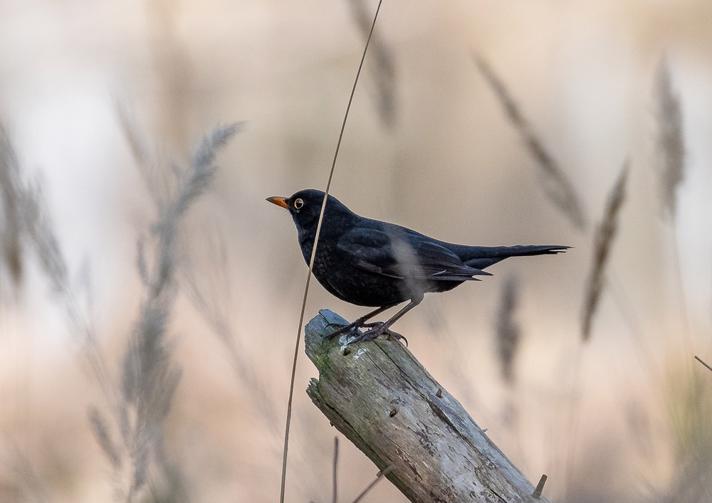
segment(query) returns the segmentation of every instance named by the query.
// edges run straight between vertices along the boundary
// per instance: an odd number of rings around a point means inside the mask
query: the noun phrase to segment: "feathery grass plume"
[[[661,161],[659,165],[659,186],[662,206],[667,217],[674,218],[677,207],[677,192],[685,174],[685,157],[684,134],[680,101],[673,84],[667,60],[662,60],[657,71],[656,85],[658,136],[658,148]]]
[[[158,208],[158,217],[152,228],[150,261],[145,255],[136,261],[141,265],[145,291],[139,314],[123,358],[122,376],[122,413],[119,425],[131,463],[130,482],[125,496],[127,501],[136,501],[147,482],[150,465],[159,460],[159,449],[163,442],[162,425],[167,416],[180,379],[180,369],[170,361],[171,349],[166,337],[167,325],[177,292],[177,244],[179,225],[188,208],[206,188],[215,175],[217,167],[214,163],[216,152],[239,130],[240,124],[217,128],[204,138],[197,148],[187,169],[176,173],[177,185],[171,197],[165,198]],[[146,247],[139,246],[139,256],[147,252]]]
[[[27,234],[42,269],[45,275],[49,281],[54,292],[62,297],[68,303],[67,308],[71,311],[77,310],[69,315],[72,319],[78,316],[80,311],[75,298],[69,298],[74,296],[69,278],[69,271],[51,220],[49,211],[46,205],[46,198],[41,184],[37,181],[33,183],[25,185],[22,196],[22,213]]]
[[[254,364],[247,356],[249,354],[242,346],[231,321],[232,294],[230,257],[220,231],[216,228],[213,232],[207,233],[204,238],[199,238],[195,241],[202,244],[206,253],[205,265],[200,268],[200,274],[189,253],[186,258],[185,264],[181,271],[181,282],[188,299],[223,346],[225,350],[225,354],[238,382],[252,397],[261,421],[276,432],[278,428],[278,414],[273,400],[260,377]]]
[[[672,254],[672,259],[678,290],[677,294],[679,313],[683,325],[682,329],[684,337],[689,338],[690,330],[690,318],[687,305],[687,297],[682,275],[679,238],[675,231],[677,204],[677,193],[685,174],[685,152],[683,122],[680,100],[673,84],[667,60],[663,59],[660,63],[657,72],[656,86],[657,110],[657,126],[658,174],[658,178],[662,215],[666,219],[671,236],[670,242]]]
[[[374,32],[371,43],[371,55],[375,69],[374,74],[377,96],[376,106],[380,119],[387,128],[392,129],[395,125],[397,117],[397,106],[396,87],[397,73],[393,53],[381,37]],[[369,36],[372,19],[371,13],[365,0],[347,0],[353,20],[365,39]]]
[[[30,183],[22,180],[16,162],[13,169],[13,187],[18,203],[18,213],[21,217],[20,228],[29,248],[33,251],[39,263],[40,269],[49,282],[53,293],[59,302],[70,325],[72,333],[78,338],[82,348],[82,354],[86,359],[92,375],[100,386],[103,396],[114,414],[118,416],[119,410],[118,397],[110,382],[106,364],[100,349],[95,329],[89,315],[82,306],[77,291],[70,278],[69,270],[52,223],[44,194],[40,182]],[[120,467],[121,460],[110,433],[107,421],[93,409],[89,416],[90,424],[99,444],[113,466]],[[7,137],[3,135],[4,149],[11,148]]]
[[[129,109],[118,101],[114,103],[114,108],[118,122],[119,127],[128,145],[135,162],[139,165],[150,164],[151,160],[148,147],[142,137],[138,132],[134,119],[131,115]]]
[[[512,386],[516,383],[515,366],[515,361],[521,338],[521,329],[515,318],[515,314],[519,303],[519,283],[514,276],[509,276],[503,284],[496,321],[495,340],[498,359],[502,378],[507,385]]]
[[[0,236],[2,259],[0,263],[0,272],[4,266],[9,273],[12,281],[16,287],[22,283],[23,267],[22,219],[20,210],[21,186],[19,163],[14,148],[4,128],[0,123],[0,198],[2,202],[2,212],[0,222]]]
[[[592,266],[585,288],[585,297],[582,314],[582,337],[585,342],[590,338],[593,321],[604,286],[605,280],[605,270],[609,259],[610,253],[617,231],[619,214],[625,199],[625,193],[628,171],[628,162],[625,162],[614,186],[608,196],[603,218],[596,230],[594,241],[594,250]]]
[[[573,184],[546,148],[541,140],[536,134],[533,128],[523,114],[519,106],[504,83],[485,60],[475,53],[474,60],[479,71],[494,93],[503,108],[508,119],[521,136],[529,153],[534,159],[541,172],[540,178],[543,190],[555,206],[559,208],[564,215],[578,231],[584,231],[588,225],[587,219],[582,204]]]
[[[91,429],[96,441],[111,464],[113,469],[117,471],[121,468],[122,460],[119,448],[113,438],[108,421],[103,414],[95,407],[90,407],[88,414]]]
[[[4,129],[0,123],[0,184],[4,202],[12,201],[11,210],[5,209],[5,217],[12,216],[15,235],[9,241],[18,240],[11,246],[12,254],[21,253],[20,240],[27,249],[32,251],[40,265],[40,269],[49,282],[71,326],[73,334],[78,338],[92,373],[99,383],[106,398],[110,395],[105,365],[91,321],[83,309],[76,290],[70,281],[68,268],[53,226],[41,184],[37,180],[33,183],[23,179],[15,151]],[[21,268],[21,258],[18,254],[16,265]],[[3,241],[7,244],[7,236],[3,236]],[[22,269],[17,269],[19,275]]]
[[[78,291],[71,281],[68,267],[51,220],[42,188],[38,181],[33,184],[25,184],[21,193],[21,210],[25,232],[29,246],[33,251],[39,263],[41,270],[49,282],[52,290],[67,318],[72,333],[78,340],[92,376],[100,387],[104,399],[110,404],[116,405],[115,393],[111,386],[105,359],[101,351],[96,331],[90,314],[82,304]]]

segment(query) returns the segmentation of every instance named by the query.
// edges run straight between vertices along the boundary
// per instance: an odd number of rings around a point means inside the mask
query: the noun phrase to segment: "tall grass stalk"
[[[2,246],[0,261],[0,274],[4,267],[8,272],[13,283],[16,287],[21,284],[23,273],[23,264],[22,257],[23,251],[21,206],[22,186],[19,163],[16,153],[4,127],[0,123],[0,200],[2,204],[2,212],[0,216],[0,242]]]
[[[543,189],[551,201],[580,233],[588,230],[588,217],[573,184],[538,135],[504,82],[484,59],[475,54],[474,61],[479,71],[494,93],[512,127],[518,132],[524,143],[527,150],[542,174]],[[569,417],[568,424],[571,438],[578,429],[579,420],[577,406],[580,382],[579,369],[583,357],[581,348],[577,347],[571,359],[571,364],[575,370],[570,391]],[[629,305],[621,300],[627,298],[623,289],[620,289],[620,294],[613,297],[616,306],[631,329],[635,334],[643,332]],[[570,468],[575,456],[575,443],[571,442],[568,449],[567,456],[563,469],[566,491],[569,490]]]
[[[679,188],[685,177],[685,161],[686,155],[684,141],[684,134],[682,110],[679,97],[673,83],[668,62],[664,58],[658,66],[655,85],[655,90],[657,109],[657,143],[660,162],[658,166],[660,199],[663,211],[670,220],[674,220],[677,213]]]
[[[581,334],[584,342],[590,339],[592,325],[602,293],[606,284],[606,267],[609,260],[610,252],[617,233],[619,213],[625,199],[625,190],[628,172],[627,161],[623,166],[619,175],[608,195],[603,217],[595,232],[594,241],[593,259],[590,273],[585,287]],[[575,462],[576,450],[576,441],[580,420],[578,409],[578,404],[581,382],[581,376],[579,370],[583,365],[584,356],[582,346],[578,345],[571,360],[574,370],[574,376],[571,387],[571,400],[568,423],[568,436],[571,440],[569,445],[564,468],[565,492],[564,499],[569,499],[572,483],[572,468]]]
[[[381,121],[387,128],[392,129],[395,125],[397,118],[397,97],[396,93],[397,79],[397,74],[393,52],[378,33],[373,33],[371,44],[371,49],[374,71],[372,72],[376,86],[376,108]],[[365,40],[369,38],[372,19],[366,0],[347,0],[354,23],[362,34]]]
[[[603,217],[595,232],[593,258],[590,272],[585,287],[584,302],[582,312],[582,323],[581,330],[582,338],[585,342],[590,338],[595,314],[605,285],[605,271],[609,261],[610,255],[618,230],[619,214],[625,200],[628,166],[626,162],[608,196]]]
[[[495,325],[495,340],[496,352],[502,378],[507,385],[511,387],[516,383],[515,363],[521,339],[521,328],[515,318],[519,300],[519,282],[511,276],[505,279],[502,289]]]
[[[704,367],[709,370],[712,371],[712,366],[711,366],[699,357],[700,356],[695,355],[694,358],[696,360]]]
[[[394,469],[394,465],[390,465],[378,473],[375,479],[354,499],[352,503],[358,503],[363,500],[374,487],[385,477]]]
[[[679,96],[674,86],[667,59],[663,59],[658,66],[655,85],[655,93],[657,109],[657,136],[658,170],[658,185],[660,193],[660,202],[663,214],[669,233],[669,241],[677,288],[678,308],[683,330],[683,335],[688,345],[690,344],[690,322],[680,256],[680,246],[677,223],[678,193],[685,176],[686,158],[682,108]]]
[[[79,293],[70,278],[70,272],[52,221],[44,192],[39,181],[32,182],[24,180],[12,144],[0,125],[0,145],[2,161],[0,169],[6,177],[2,181],[5,193],[12,193],[13,202],[16,206],[15,213],[19,220],[16,227],[19,237],[33,254],[68,322],[71,333],[78,342],[89,369],[90,375],[95,379],[108,406],[114,414],[118,414],[118,394],[111,384],[106,362],[100,348],[95,328],[91,318],[91,313],[83,307]],[[101,415],[90,412],[90,425],[104,451],[110,456],[112,466],[117,466],[119,462],[114,447],[114,441]]]
[[[239,124],[216,128],[207,135],[197,147],[187,168],[174,171],[174,190],[157,200],[157,217],[146,240],[140,239],[137,248],[137,269],[144,289],[138,315],[124,352],[120,378],[118,413],[114,415],[114,428],[97,408],[89,410],[92,429],[99,445],[115,471],[127,470],[126,476],[117,475],[118,480],[126,479],[125,485],[117,486],[117,499],[129,502],[138,501],[147,486],[151,485],[151,474],[161,471],[167,476],[178,472],[167,460],[163,451],[163,424],[170,410],[172,400],[180,380],[181,372],[178,366],[171,361],[171,347],[167,334],[167,326],[177,294],[178,254],[179,227],[187,211],[212,181],[217,170],[215,160],[217,153],[240,128]]]
[[[3,194],[11,199],[14,234],[9,238],[19,241],[10,248],[19,253],[22,245],[32,252],[51,288],[53,294],[60,304],[71,328],[71,332],[79,343],[92,375],[96,378],[105,397],[110,403],[114,401],[110,387],[106,364],[100,350],[95,330],[89,313],[83,308],[79,293],[70,279],[69,269],[53,224],[42,185],[39,181],[29,181],[24,178],[12,143],[0,123],[0,182]],[[17,256],[17,264],[21,267],[21,258]],[[16,272],[21,273],[21,268]]]
[[[540,170],[542,189],[549,199],[571,223],[578,231],[585,231],[587,227],[587,219],[582,203],[573,183],[567,174],[550,153],[521,110],[521,108],[503,81],[483,58],[475,53],[474,61],[477,68],[494,93],[505,113],[509,121],[522,138],[527,150],[535,161],[537,166]]]
[[[373,19],[351,90],[342,122],[326,186],[315,233],[314,243],[311,251],[307,276],[302,299],[292,362],[285,426],[280,489],[280,503],[284,503],[286,491],[286,481],[289,441],[295,378],[306,304],[312,273],[320,236],[325,210],[343,135],[359,79],[382,4],[382,0],[379,0]]]
[[[571,181],[536,133],[509,89],[504,82],[484,59],[475,54],[474,59],[477,67],[483,77],[493,91],[513,128],[519,133],[523,140],[526,148],[543,174],[544,189],[552,201],[581,233],[588,229],[588,220],[582,203]],[[620,300],[626,297],[622,289],[619,295],[614,297],[615,303],[629,326],[633,327],[634,333],[642,333],[637,319],[630,309],[630,305]]]
[[[338,437],[334,437],[333,461],[332,464],[332,503],[338,503],[338,471],[339,449],[339,441]]]

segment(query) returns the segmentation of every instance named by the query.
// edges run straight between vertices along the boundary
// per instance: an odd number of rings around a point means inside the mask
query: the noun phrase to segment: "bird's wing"
[[[337,248],[350,257],[353,265],[365,271],[397,279],[423,281],[456,281],[477,280],[473,276],[491,274],[479,269],[466,265],[455,253],[423,236],[413,237],[403,233],[391,233],[371,228],[356,228],[346,233],[338,240]]]

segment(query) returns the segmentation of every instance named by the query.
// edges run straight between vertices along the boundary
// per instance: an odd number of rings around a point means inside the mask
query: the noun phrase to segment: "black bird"
[[[390,330],[392,324],[422,301],[425,293],[449,291],[466,281],[477,280],[476,276],[489,275],[484,269],[509,257],[560,253],[566,250],[569,246],[551,245],[523,245],[490,247],[459,245],[438,240],[401,226],[359,216],[330,194],[327,202],[313,269],[314,276],[332,294],[349,303],[377,308],[332,334],[332,336],[363,327],[369,327],[368,331],[358,333],[354,340],[370,340],[384,334],[400,339],[400,335]],[[299,242],[305,262],[309,263],[324,193],[314,189],[305,189],[289,197],[268,197],[267,201],[287,209],[296,224]],[[372,317],[404,301],[410,302],[385,322],[365,323]]]

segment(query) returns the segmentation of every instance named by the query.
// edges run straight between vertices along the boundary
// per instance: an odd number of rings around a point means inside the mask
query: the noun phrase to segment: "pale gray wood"
[[[330,311],[324,309],[306,325],[305,336],[306,352],[319,371],[319,378],[310,380],[307,392],[314,403],[338,429],[382,470],[392,464],[393,468],[387,477],[410,501],[420,503],[441,502],[445,503],[478,502],[496,503],[547,502],[545,498],[533,499],[534,487],[485,434],[464,409],[423,367],[401,342],[383,339],[350,345],[344,355],[344,345],[347,336],[331,339],[324,338],[347,321]]]

